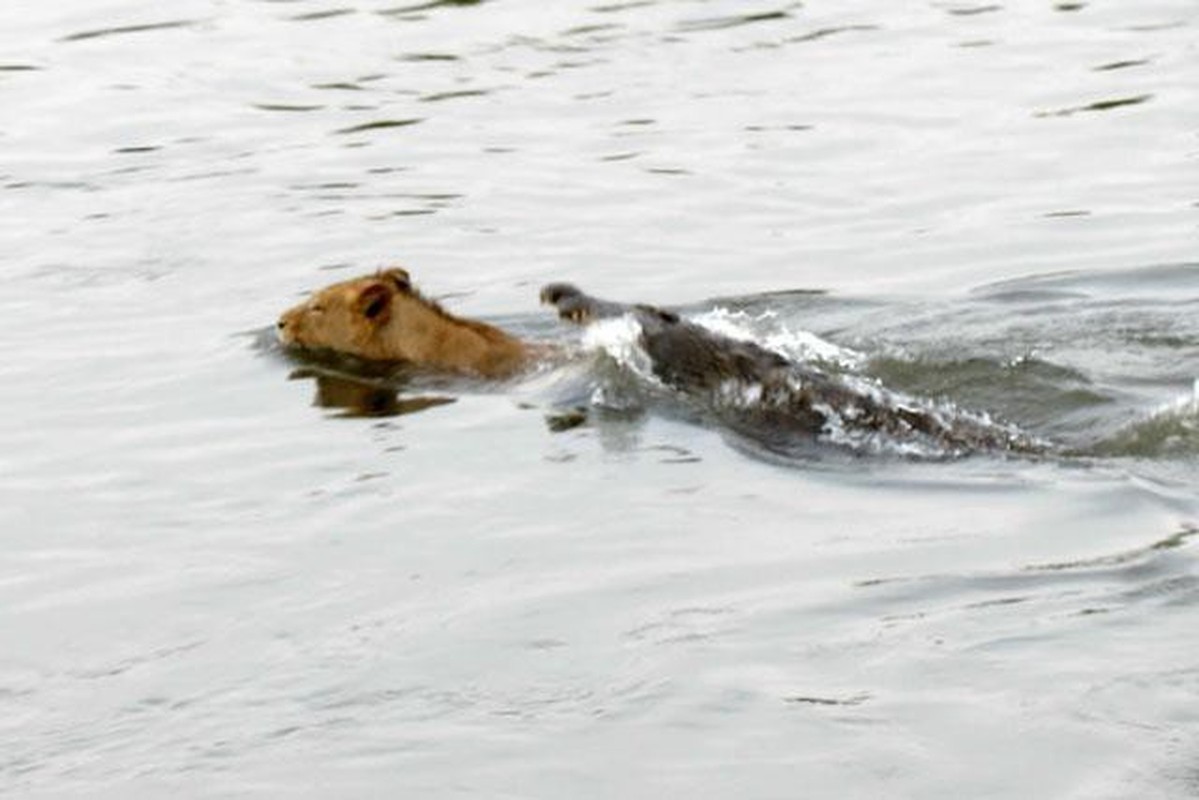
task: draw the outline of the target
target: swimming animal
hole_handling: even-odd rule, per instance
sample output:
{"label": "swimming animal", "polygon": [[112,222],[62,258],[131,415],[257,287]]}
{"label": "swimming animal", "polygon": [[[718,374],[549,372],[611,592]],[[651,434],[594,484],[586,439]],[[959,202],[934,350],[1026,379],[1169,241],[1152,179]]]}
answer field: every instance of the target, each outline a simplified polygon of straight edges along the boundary
{"label": "swimming animal", "polygon": [[277,323],[277,334],[283,345],[310,350],[324,350],[375,361],[407,362],[430,369],[492,379],[510,378],[527,368],[545,349],[526,342],[486,323],[453,315],[438,304],[424,297],[412,284],[408,271],[394,266],[369,275],[338,282],[316,291],[305,301],[283,312]]}
{"label": "swimming animal", "polygon": [[[1011,427],[992,422],[988,418],[892,392],[860,377],[833,374],[747,341],[730,338],[661,308],[594,298],[568,283],[552,283],[541,289],[541,302],[554,307],[560,318],[581,326],[616,317],[628,317],[638,325],[638,343],[647,355],[655,379],[738,430],[768,442],[782,436],[821,437],[862,449],[881,441],[922,454],[959,455],[980,450],[1030,453],[1043,451],[1044,445]],[[419,293],[406,270],[392,267],[373,274],[339,282],[314,292],[308,300],[284,312],[277,324],[279,339],[287,346],[345,354],[368,360],[405,362],[429,369],[491,379],[510,378],[547,359],[561,355],[561,347],[526,341],[486,323],[454,315]]]}
{"label": "swimming animal", "polygon": [[619,316],[632,316],[640,327],[639,341],[658,380],[687,397],[694,398],[723,421],[761,441],[778,441],[781,434],[824,435],[859,449],[885,441],[895,450],[951,456],[982,450],[1040,453],[1046,445],[1009,426],[998,424],[985,417],[895,393],[862,378],[832,374],[811,365],[789,359],[753,342],[730,338],[670,312],[645,304],[625,304],[591,297],[570,283],[553,283],[541,289],[541,302],[554,306],[562,319],[581,325]]}

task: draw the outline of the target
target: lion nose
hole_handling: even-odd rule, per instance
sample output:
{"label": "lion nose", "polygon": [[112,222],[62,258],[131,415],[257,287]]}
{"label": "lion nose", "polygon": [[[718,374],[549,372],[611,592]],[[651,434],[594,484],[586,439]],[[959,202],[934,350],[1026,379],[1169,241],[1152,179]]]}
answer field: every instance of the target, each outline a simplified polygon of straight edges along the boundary
{"label": "lion nose", "polygon": [[276,324],[276,335],[281,342],[290,343],[296,334],[290,323],[291,321],[287,315],[284,315],[279,318]]}

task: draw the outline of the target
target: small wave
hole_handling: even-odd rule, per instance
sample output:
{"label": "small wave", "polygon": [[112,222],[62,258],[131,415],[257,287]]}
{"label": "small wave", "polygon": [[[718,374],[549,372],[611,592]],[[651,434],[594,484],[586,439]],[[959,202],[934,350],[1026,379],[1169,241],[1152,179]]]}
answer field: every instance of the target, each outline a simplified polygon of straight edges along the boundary
{"label": "small wave", "polygon": [[64,36],[60,41],[67,42],[76,42],[106,37],[151,32],[190,27],[197,24],[197,20],[177,20],[161,22],[130,25],[83,31]]}
{"label": "small wave", "polygon": [[[597,369],[592,402],[603,407],[626,409],[650,396],[667,398],[710,417],[737,434],[777,452],[804,451],[814,439],[855,453],[931,459],[960,457],[976,451],[1043,452],[1047,446],[1015,428],[992,420],[988,415],[965,411],[948,402],[924,400],[885,388],[878,380],[851,371],[865,360],[861,354],[832,344],[809,332],[777,328],[764,337],[751,329],[763,321],[745,314],[718,309],[695,317],[692,321],[719,336],[769,349],[792,363],[792,368],[774,366],[759,373],[711,381],[709,376],[693,376],[685,371],[665,380],[644,345],[642,324],[634,313],[600,321],[585,329],[582,345],[586,351],[604,354],[606,362],[618,368],[613,372]],[[820,365],[831,364],[843,371],[825,371]]]}
{"label": "small wave", "polygon": [[1179,457],[1199,455],[1199,379],[1195,379],[1191,392],[1163,406],[1146,417],[1128,425],[1094,447],[1093,452],[1098,455],[1142,458],[1163,457]]}
{"label": "small wave", "polygon": [[679,24],[678,29],[686,33],[722,30],[752,24],[764,22],[773,22],[790,19],[791,15],[784,10],[762,12],[701,19],[687,20]]}
{"label": "small wave", "polygon": [[654,373],[652,359],[640,345],[641,327],[632,314],[597,321],[585,329],[581,345],[586,352],[604,354],[615,369],[607,370],[601,366],[596,373],[589,401],[595,407],[618,412],[639,411],[645,404],[644,394],[666,392],[667,388]]}
{"label": "small wave", "polygon": [[602,351],[612,358],[617,364],[629,370],[638,377],[653,384],[661,386],[653,371],[651,358],[640,345],[642,330],[640,325],[634,317],[626,314],[621,316],[597,321],[585,329],[582,343],[585,350],[592,351]]}
{"label": "small wave", "polygon": [[1054,438],[1086,436],[1096,415],[1110,409],[1114,401],[1102,386],[1095,386],[1083,371],[1047,360],[1032,352],[1012,357],[909,354],[888,352],[871,358],[862,370],[891,387],[921,397],[950,398],[968,408],[986,408],[1006,419],[1017,421]]}
{"label": "small wave", "polygon": [[[739,341],[750,341],[779,353],[790,359],[802,362],[816,362],[848,370],[859,369],[865,362],[865,356],[857,351],[839,346],[808,331],[790,329],[777,323],[777,314],[768,311],[755,316],[743,311],[719,308],[691,317],[691,321],[717,333]],[[767,325],[773,328],[763,330]]]}
{"label": "small wave", "polygon": [[857,404],[841,408],[824,405],[819,409],[826,417],[824,436],[828,442],[865,454],[898,456],[921,459],[959,458],[979,449],[1004,450],[1036,450],[1042,448],[1013,427],[1000,424],[984,413],[967,412],[951,403],[922,400],[888,390],[870,380],[854,376],[842,376],[846,385],[882,408],[890,409],[900,421],[898,425],[880,429],[871,419],[863,420],[864,412]]}
{"label": "small wave", "polygon": [[[708,330],[736,341],[750,342],[775,352],[792,361],[830,366],[840,370],[855,370],[866,363],[866,356],[856,351],[841,347],[808,331],[790,329],[777,323],[773,311],[755,315],[742,311],[717,308],[687,318]],[[584,330],[582,347],[588,352],[602,352],[654,389],[667,389],[655,373],[651,357],[641,345],[642,328],[634,315],[625,315],[596,321]],[[751,398],[755,392],[751,387],[736,391],[729,390],[724,393],[729,400],[735,395]]]}

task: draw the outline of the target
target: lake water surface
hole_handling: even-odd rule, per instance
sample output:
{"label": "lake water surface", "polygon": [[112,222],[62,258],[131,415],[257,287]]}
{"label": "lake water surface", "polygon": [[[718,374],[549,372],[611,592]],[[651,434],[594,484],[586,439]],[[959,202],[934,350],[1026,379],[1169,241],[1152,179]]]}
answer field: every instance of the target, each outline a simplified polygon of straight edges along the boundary
{"label": "lake water surface", "polygon": [[[1199,790],[1199,86],[1199,7],[1191,0],[1110,3],[644,0],[629,2],[241,0],[64,0],[0,9],[0,233],[6,286],[0,297],[0,631],[0,793],[16,797],[957,798],[1187,798]],[[994,416],[1052,444],[1050,456],[921,460],[823,445],[792,459],[632,386],[619,337],[568,330],[536,305],[539,286],[568,279],[602,296],[658,303],[802,358],[839,358],[865,381]],[[363,387],[286,357],[270,337],[274,318],[308,289],[400,262],[431,297],[524,335],[579,345],[577,362],[499,387],[439,381]],[[555,432],[557,412],[584,400],[586,422]]]}

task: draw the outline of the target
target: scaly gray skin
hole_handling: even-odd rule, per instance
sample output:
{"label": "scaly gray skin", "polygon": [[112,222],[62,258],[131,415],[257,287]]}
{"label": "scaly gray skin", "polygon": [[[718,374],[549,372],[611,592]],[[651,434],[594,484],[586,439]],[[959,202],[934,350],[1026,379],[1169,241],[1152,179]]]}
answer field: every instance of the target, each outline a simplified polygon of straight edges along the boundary
{"label": "scaly gray skin", "polygon": [[[572,285],[555,282],[541,291],[541,301],[556,308],[561,318],[580,325],[631,313],[641,326],[641,345],[650,357],[654,374],[665,384],[688,396],[709,400],[708,406],[733,425],[768,436],[782,432],[814,436],[828,429],[833,412],[832,424],[861,434],[880,433],[900,441],[923,435],[936,442],[949,456],[979,451],[1043,452],[1045,447],[1027,436],[962,415],[948,416],[883,391],[863,393],[840,379],[752,343],[726,337],[654,306],[614,302],[591,297]],[[727,403],[729,388],[739,386],[761,388],[753,403]]]}
{"label": "scaly gray skin", "polygon": [[541,289],[540,298],[542,304],[555,306],[561,319],[582,325],[596,320],[622,316],[635,308],[635,306],[612,301],[603,300],[589,296],[570,283],[551,283]]}

